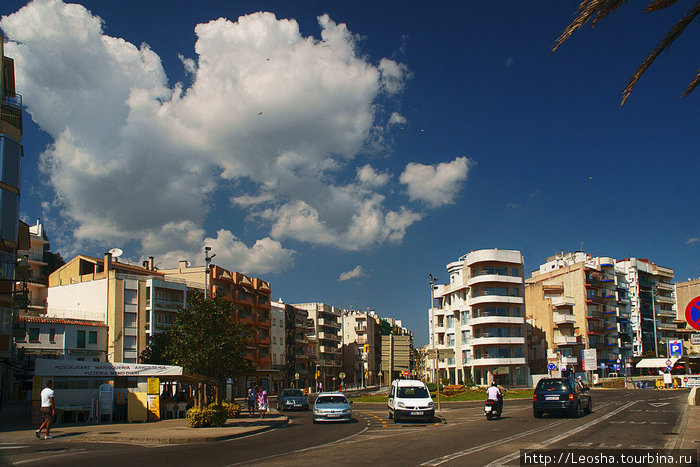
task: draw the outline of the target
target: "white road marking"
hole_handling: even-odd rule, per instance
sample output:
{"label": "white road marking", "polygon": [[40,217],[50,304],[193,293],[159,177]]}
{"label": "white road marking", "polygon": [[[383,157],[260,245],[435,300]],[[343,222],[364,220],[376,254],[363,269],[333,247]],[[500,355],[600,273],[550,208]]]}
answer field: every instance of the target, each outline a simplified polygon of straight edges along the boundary
{"label": "white road marking", "polygon": [[0,446],[0,449],[19,449],[29,447],[26,445],[19,445],[15,446]]}
{"label": "white road marking", "polygon": [[[587,423],[546,441],[542,443],[539,443],[526,449],[541,449],[580,432],[612,417],[618,413],[633,405],[639,401],[634,401],[620,407],[605,415],[599,418]],[[500,466],[520,457],[520,450],[502,457],[487,465],[489,466]]]}

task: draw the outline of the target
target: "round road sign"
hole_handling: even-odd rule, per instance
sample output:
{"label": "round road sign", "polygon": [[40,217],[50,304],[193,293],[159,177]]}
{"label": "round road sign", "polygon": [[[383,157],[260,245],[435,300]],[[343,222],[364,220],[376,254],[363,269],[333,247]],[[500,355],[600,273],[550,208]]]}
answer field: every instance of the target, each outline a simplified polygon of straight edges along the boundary
{"label": "round road sign", "polygon": [[688,380],[688,378],[686,377],[684,377],[683,380],[686,384]]}
{"label": "round road sign", "polygon": [[296,372],[298,373],[295,373],[295,380],[298,380],[300,377],[300,373]]}
{"label": "round road sign", "polygon": [[672,365],[672,361],[669,359],[670,360],[666,360],[666,362],[665,362],[667,366],[671,366]]}
{"label": "round road sign", "polygon": [[686,307],[685,312],[685,316],[686,320],[691,327],[697,330],[700,330],[700,296],[690,301]]}
{"label": "round road sign", "polygon": [[344,380],[346,376],[347,375],[343,372],[340,372],[339,375],[338,375],[341,380]]}
{"label": "round road sign", "polygon": [[556,370],[556,365],[553,363],[549,363],[547,367],[549,371],[553,371]]}

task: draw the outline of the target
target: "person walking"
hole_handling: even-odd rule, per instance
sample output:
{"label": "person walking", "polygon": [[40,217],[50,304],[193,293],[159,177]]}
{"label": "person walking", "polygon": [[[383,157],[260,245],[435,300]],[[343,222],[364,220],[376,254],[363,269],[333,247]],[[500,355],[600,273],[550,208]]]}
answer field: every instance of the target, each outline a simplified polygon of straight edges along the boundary
{"label": "person walking", "polygon": [[54,392],[52,388],[52,381],[48,380],[46,386],[41,392],[41,412],[44,418],[44,420],[35,434],[36,438],[40,438],[42,429],[46,427],[46,434],[44,439],[50,439],[54,438],[50,434],[51,423],[53,418],[55,415],[55,411]]}
{"label": "person walking", "polygon": [[256,397],[257,407],[260,414],[260,419],[264,418],[264,414],[268,411],[268,394],[261,386],[257,386],[257,395]]}
{"label": "person walking", "polygon": [[250,386],[248,390],[247,397],[247,404],[249,415],[249,417],[252,417],[254,413],[255,409],[256,401],[256,391],[253,383],[250,383]]}

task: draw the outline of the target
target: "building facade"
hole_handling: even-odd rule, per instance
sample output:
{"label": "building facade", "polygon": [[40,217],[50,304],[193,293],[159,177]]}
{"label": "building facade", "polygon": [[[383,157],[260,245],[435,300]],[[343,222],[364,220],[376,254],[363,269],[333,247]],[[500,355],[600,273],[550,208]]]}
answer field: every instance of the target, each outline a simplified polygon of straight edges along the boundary
{"label": "building facade", "polygon": [[28,250],[18,250],[18,271],[16,285],[16,289],[23,291],[26,295],[26,306],[22,313],[31,316],[40,316],[46,313],[48,290],[48,279],[47,270],[48,264],[46,256],[49,251],[49,241],[42,225],[37,218],[36,224],[28,227],[29,232],[30,246]]}
{"label": "building facade", "polygon": [[308,311],[289,304],[284,304],[285,314],[285,326],[286,334],[285,338],[286,352],[286,358],[284,374],[285,386],[290,387],[312,389],[316,388],[317,348],[317,340],[314,322],[309,317]]}
{"label": "building facade", "polygon": [[501,384],[512,386],[523,386],[527,384],[528,376],[525,341],[525,303],[523,291],[523,257],[519,251],[490,249],[474,251],[447,265],[449,284],[437,285],[433,290],[434,307],[429,310],[429,323],[431,354],[428,361],[434,379],[436,371],[435,363],[437,359],[437,375],[442,380],[446,379],[452,383],[466,382],[469,377],[476,385],[486,385],[495,380]]}
{"label": "building facade", "polygon": [[373,385],[380,370],[381,335],[379,323],[381,319],[372,311],[343,310],[342,315],[343,362],[343,371],[346,375],[345,382],[349,386],[362,387]]}
{"label": "building facade", "polygon": [[324,303],[300,303],[292,306],[306,310],[314,325],[315,337],[318,343],[316,347],[316,382],[317,388],[332,389],[339,387],[339,374],[342,369],[341,320],[341,309]]}
{"label": "building facade", "polygon": [[278,393],[285,385],[284,381],[286,362],[287,358],[286,351],[286,343],[285,306],[283,303],[272,301],[271,304],[271,330],[270,328],[271,340],[272,370],[276,371],[272,375],[272,386],[275,393]]}

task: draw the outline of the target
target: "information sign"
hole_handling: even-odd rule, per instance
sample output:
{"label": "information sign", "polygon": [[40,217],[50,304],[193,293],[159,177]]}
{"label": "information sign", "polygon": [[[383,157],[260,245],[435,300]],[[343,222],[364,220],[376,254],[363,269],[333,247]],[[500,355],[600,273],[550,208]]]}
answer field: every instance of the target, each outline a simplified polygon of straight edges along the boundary
{"label": "information sign", "polygon": [[584,366],[584,371],[595,371],[598,365],[597,358],[596,349],[582,349],[582,355]]}
{"label": "information sign", "polygon": [[700,345],[700,334],[696,333],[694,334],[692,334],[691,337],[690,341],[692,345]]}
{"label": "information sign", "polygon": [[679,357],[683,355],[683,342],[680,340],[671,340],[669,341],[668,342],[668,355],[671,356],[677,356]]}

